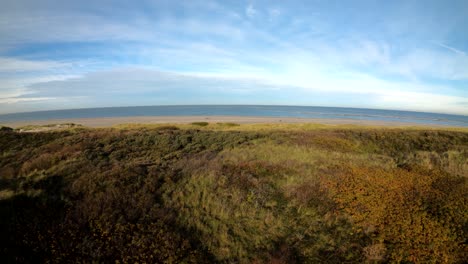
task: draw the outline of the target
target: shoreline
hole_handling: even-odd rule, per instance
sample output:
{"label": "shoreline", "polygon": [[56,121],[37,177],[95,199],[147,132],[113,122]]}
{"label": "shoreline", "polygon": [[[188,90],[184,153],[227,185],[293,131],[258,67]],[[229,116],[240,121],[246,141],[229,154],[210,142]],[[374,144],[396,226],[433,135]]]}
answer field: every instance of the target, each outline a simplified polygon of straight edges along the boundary
{"label": "shoreline", "polygon": [[41,125],[69,123],[80,124],[87,127],[98,128],[111,127],[115,125],[124,124],[189,124],[193,122],[207,122],[211,123],[228,122],[242,124],[265,124],[269,123],[274,124],[290,124],[309,123],[329,125],[355,125],[372,126],[395,127],[428,127],[447,128],[451,127],[460,128],[467,128],[462,126],[456,126],[436,124],[427,124],[411,122],[386,121],[370,120],[344,119],[334,119],[283,117],[242,116],[135,116],[131,117],[110,117],[88,118],[78,118],[56,119],[43,120],[19,121],[0,123],[0,125],[16,128],[31,125]]}

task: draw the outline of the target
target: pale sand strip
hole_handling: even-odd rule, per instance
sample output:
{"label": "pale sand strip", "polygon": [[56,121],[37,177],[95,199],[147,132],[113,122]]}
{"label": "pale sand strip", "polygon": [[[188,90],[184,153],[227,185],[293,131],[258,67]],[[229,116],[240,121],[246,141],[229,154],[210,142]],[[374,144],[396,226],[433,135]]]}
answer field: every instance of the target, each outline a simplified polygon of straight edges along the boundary
{"label": "pale sand strip", "polygon": [[342,119],[328,119],[306,118],[280,117],[258,117],[236,116],[138,116],[134,117],[119,117],[97,118],[81,118],[57,119],[30,121],[24,121],[0,123],[2,125],[15,128],[30,125],[43,125],[50,124],[71,123],[80,124],[89,127],[108,127],[120,124],[161,124],[165,123],[184,124],[203,121],[212,123],[223,122],[229,122],[243,124],[266,123],[311,123],[333,125],[341,125],[345,124],[356,125],[385,126],[414,126],[437,127],[445,127],[442,125],[431,125],[414,123],[364,120]]}

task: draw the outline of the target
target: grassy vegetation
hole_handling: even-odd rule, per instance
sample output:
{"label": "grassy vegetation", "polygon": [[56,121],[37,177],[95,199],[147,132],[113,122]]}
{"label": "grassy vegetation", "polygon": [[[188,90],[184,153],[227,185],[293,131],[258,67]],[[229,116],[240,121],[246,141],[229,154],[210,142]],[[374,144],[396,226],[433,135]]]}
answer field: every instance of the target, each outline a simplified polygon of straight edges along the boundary
{"label": "grassy vegetation", "polygon": [[207,126],[210,124],[207,122],[194,122],[190,124],[197,126],[200,126],[205,127],[203,126]]}
{"label": "grassy vegetation", "polygon": [[468,215],[468,131],[461,129],[442,130],[414,128],[402,129],[302,124],[252,125],[196,123],[183,125],[123,125],[110,129],[76,129],[31,133],[21,133],[5,129],[0,131],[0,251],[4,262],[92,262],[229,263],[356,263],[366,262],[461,263],[467,259]]}

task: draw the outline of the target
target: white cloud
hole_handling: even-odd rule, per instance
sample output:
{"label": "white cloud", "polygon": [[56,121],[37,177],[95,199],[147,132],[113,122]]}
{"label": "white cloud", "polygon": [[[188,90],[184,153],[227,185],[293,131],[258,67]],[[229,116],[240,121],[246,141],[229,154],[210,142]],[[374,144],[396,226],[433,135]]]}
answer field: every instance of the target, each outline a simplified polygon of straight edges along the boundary
{"label": "white cloud", "polygon": [[468,115],[468,98],[464,97],[450,96],[445,95],[415,92],[393,91],[379,95],[379,102],[383,108],[406,110],[413,110],[425,112],[436,112],[458,114]]}
{"label": "white cloud", "polygon": [[78,78],[78,75],[41,75],[43,76],[30,77],[18,77],[20,76],[4,78],[0,80],[0,103],[5,103],[12,104],[20,102],[33,101],[48,100],[54,97],[38,97],[34,95],[36,91],[32,89],[28,88],[28,86],[35,84],[54,81],[63,80],[74,78]]}
{"label": "white cloud", "polygon": [[439,46],[447,49],[455,53],[460,54],[466,56],[466,53],[453,47],[440,43],[434,42],[435,44]]}
{"label": "white cloud", "polygon": [[70,64],[61,62],[51,61],[36,61],[13,58],[5,57],[0,57],[0,72],[19,72],[34,71],[38,71],[51,70],[55,68],[61,68],[70,66]]}
{"label": "white cloud", "polygon": [[[431,92],[417,91],[426,88],[410,82],[395,83],[359,73],[349,73],[345,76],[337,76],[329,75],[319,69],[311,71],[307,69],[300,70],[298,66],[293,71],[278,75],[234,75],[228,72],[224,73],[190,73],[182,74],[171,72],[162,72],[157,70],[145,68],[130,68],[97,72],[85,75],[83,77],[39,83],[28,86],[28,94],[23,94],[16,96],[3,97],[1,102],[16,103],[20,102],[42,100],[71,101],[71,98],[78,98],[67,107],[78,107],[86,101],[95,103],[86,106],[93,107],[108,105],[134,105],[142,102],[133,102],[131,98],[140,97],[146,97],[145,101],[162,104],[195,102],[213,104],[219,103],[221,98],[228,98],[232,102],[243,103],[255,101],[259,98],[270,98],[263,102],[277,102],[284,96],[290,98],[292,104],[299,103],[304,104],[304,98],[312,98],[308,101],[313,105],[320,101],[309,96],[318,94],[324,98],[332,98],[338,94],[347,94],[360,99],[356,104],[346,105],[353,107],[367,107],[374,108],[424,111],[463,114],[468,114],[468,98],[460,96],[450,96]],[[432,90],[444,90],[444,86],[431,87]],[[53,101],[48,101],[49,108],[54,105]]]}
{"label": "white cloud", "polygon": [[5,104],[14,104],[22,102],[32,102],[43,101],[47,101],[57,99],[53,97],[29,97],[25,98],[17,97],[13,97],[11,98],[0,98],[0,103]]}
{"label": "white cloud", "polygon": [[452,53],[444,53],[432,50],[424,49],[417,49],[419,50],[414,50],[396,59],[389,65],[387,65],[385,69],[391,72],[409,76],[438,78],[448,80],[468,80],[468,57],[460,54]]}
{"label": "white cloud", "polygon": [[270,20],[274,20],[275,19],[281,15],[281,13],[280,9],[276,8],[270,8],[268,11],[269,16]]}
{"label": "white cloud", "polygon": [[319,58],[322,62],[336,69],[343,68],[349,70],[358,69],[364,72],[372,72],[373,74],[390,75],[406,78],[417,81],[427,77],[443,80],[468,80],[468,57],[460,53],[452,52],[444,52],[432,49],[428,46],[401,50],[384,41],[375,41],[366,39],[344,38],[339,41],[337,45],[332,45],[318,42],[315,46],[309,49],[311,55]]}
{"label": "white cloud", "polygon": [[255,17],[258,13],[257,9],[254,8],[252,4],[250,4],[246,7],[245,12],[246,16],[250,18],[251,18]]}

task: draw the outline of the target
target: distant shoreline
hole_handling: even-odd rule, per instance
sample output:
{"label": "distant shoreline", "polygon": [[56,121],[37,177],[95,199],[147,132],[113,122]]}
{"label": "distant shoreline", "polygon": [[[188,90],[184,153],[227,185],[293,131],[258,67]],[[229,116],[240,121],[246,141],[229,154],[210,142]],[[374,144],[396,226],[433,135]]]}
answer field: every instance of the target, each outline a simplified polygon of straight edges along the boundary
{"label": "distant shoreline", "polygon": [[51,122],[58,122],[65,123],[70,122],[77,123],[92,127],[106,127],[123,123],[190,123],[195,121],[211,120],[215,122],[258,123],[316,123],[333,125],[338,124],[370,125],[387,126],[451,127],[468,127],[468,116],[389,110],[305,106],[290,106],[238,105],[187,105],[183,106],[146,106],[124,107],[94,108],[60,110],[19,113],[0,115],[0,124],[9,124],[13,126],[49,124]]}
{"label": "distant shoreline", "polygon": [[289,124],[306,123],[310,123],[330,125],[355,125],[374,126],[397,127],[442,127],[459,127],[455,126],[438,124],[424,124],[412,122],[381,121],[349,119],[334,119],[283,117],[266,117],[260,116],[256,117],[250,116],[136,116],[132,117],[111,117],[54,119],[43,120],[21,121],[8,122],[0,123],[0,125],[16,128],[29,125],[43,125],[52,124],[71,123],[80,124],[87,127],[99,128],[108,127],[121,124],[165,124],[169,123],[178,124],[187,124],[200,121],[212,123],[223,122],[229,122],[243,124],[259,124],[272,123],[276,124],[281,123]]}

